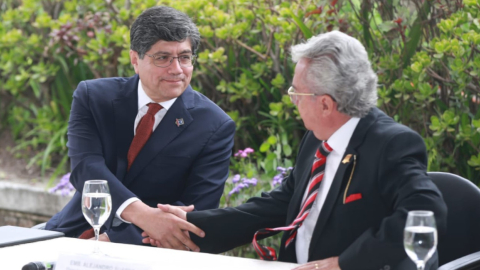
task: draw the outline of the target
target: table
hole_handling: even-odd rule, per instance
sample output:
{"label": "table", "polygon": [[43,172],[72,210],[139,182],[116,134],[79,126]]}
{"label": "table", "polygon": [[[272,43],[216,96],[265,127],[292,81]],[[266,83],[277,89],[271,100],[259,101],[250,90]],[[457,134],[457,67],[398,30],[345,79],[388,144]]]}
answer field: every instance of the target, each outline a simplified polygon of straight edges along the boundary
{"label": "table", "polygon": [[[221,270],[229,269],[265,270],[274,269],[276,270],[291,269],[299,265],[293,263],[273,262],[251,259],[186,251],[173,250],[142,246],[131,245],[114,243],[100,242],[99,246],[101,250],[107,253],[111,256],[139,262],[149,262],[153,270],[170,269]],[[1,269],[12,270],[20,270],[22,266],[30,262],[37,261],[56,261],[60,253],[87,253],[93,249],[94,241],[62,237],[54,239],[32,243],[0,248]]]}

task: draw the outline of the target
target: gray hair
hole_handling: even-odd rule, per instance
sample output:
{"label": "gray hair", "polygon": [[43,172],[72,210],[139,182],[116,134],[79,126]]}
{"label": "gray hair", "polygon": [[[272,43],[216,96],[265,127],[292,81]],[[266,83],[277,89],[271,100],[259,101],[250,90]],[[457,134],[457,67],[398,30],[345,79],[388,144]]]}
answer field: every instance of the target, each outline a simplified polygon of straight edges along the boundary
{"label": "gray hair", "polygon": [[135,20],[131,27],[130,36],[130,49],[137,52],[142,60],[146,52],[150,50],[153,45],[160,40],[183,42],[188,38],[190,40],[193,54],[195,54],[198,48],[200,41],[200,34],[197,27],[187,15],[173,8],[164,6],[160,6],[147,9]]}
{"label": "gray hair", "polygon": [[305,43],[296,45],[291,47],[292,59],[295,63],[304,58],[309,60],[309,69],[307,75],[307,80],[312,86],[312,91],[317,94],[327,94],[337,101],[338,111],[353,117],[362,117],[366,115],[372,107],[376,107],[377,97],[377,76],[373,70],[368,59],[368,55],[363,45],[356,39],[338,31],[334,31],[327,33],[318,35],[311,38]]}

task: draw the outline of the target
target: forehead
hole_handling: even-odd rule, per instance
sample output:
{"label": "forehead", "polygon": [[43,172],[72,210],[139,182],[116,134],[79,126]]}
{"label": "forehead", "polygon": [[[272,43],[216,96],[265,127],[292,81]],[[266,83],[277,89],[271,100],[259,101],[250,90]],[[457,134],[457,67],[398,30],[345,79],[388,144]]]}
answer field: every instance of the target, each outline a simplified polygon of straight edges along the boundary
{"label": "forehead", "polygon": [[296,87],[298,88],[302,86],[307,84],[306,76],[308,71],[309,63],[307,59],[302,58],[297,64],[295,68],[293,80],[292,84]]}
{"label": "forehead", "polygon": [[160,40],[155,43],[150,49],[147,53],[148,54],[155,54],[160,53],[173,54],[188,53],[192,53],[192,48],[191,43],[189,39],[185,39],[187,40],[181,42],[173,41],[168,41]]}

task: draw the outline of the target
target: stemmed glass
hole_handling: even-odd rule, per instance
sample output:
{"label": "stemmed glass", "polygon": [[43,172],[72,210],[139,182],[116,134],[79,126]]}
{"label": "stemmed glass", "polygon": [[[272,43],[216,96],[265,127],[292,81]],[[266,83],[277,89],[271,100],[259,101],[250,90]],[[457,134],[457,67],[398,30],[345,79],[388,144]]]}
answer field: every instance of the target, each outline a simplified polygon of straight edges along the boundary
{"label": "stemmed glass", "polygon": [[408,256],[411,258],[416,265],[418,270],[423,270],[427,261],[428,261],[435,252],[438,240],[435,220],[433,212],[429,211],[409,211],[404,232],[404,247]]}
{"label": "stemmed glass", "polygon": [[112,207],[112,202],[108,184],[107,180],[89,180],[85,182],[82,195],[82,211],[85,218],[90,224],[93,228],[95,233],[95,247],[93,253],[96,254],[102,254],[98,247],[99,232],[101,227],[106,221],[110,215]]}

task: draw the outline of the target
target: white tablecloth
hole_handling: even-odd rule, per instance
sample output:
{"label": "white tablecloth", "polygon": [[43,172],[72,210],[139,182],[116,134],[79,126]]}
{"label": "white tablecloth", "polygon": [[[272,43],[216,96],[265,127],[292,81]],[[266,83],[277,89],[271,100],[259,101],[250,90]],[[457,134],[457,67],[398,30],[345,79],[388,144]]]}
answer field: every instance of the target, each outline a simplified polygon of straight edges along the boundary
{"label": "white tablecloth", "polygon": [[[265,270],[274,269],[276,270],[291,269],[297,266],[297,264],[277,262],[270,262],[259,260],[234,257],[193,252],[172,250],[157,248],[122,244],[99,242],[100,249],[112,257],[116,257],[139,262],[148,262],[152,267],[152,269],[170,269],[174,270],[178,269],[213,270],[237,269],[252,270],[260,269]],[[0,248],[0,261],[2,270],[20,270],[22,266],[30,262],[37,261],[56,261],[60,253],[87,253],[93,250],[94,241],[69,238],[64,237],[50,240],[8,247]]]}

